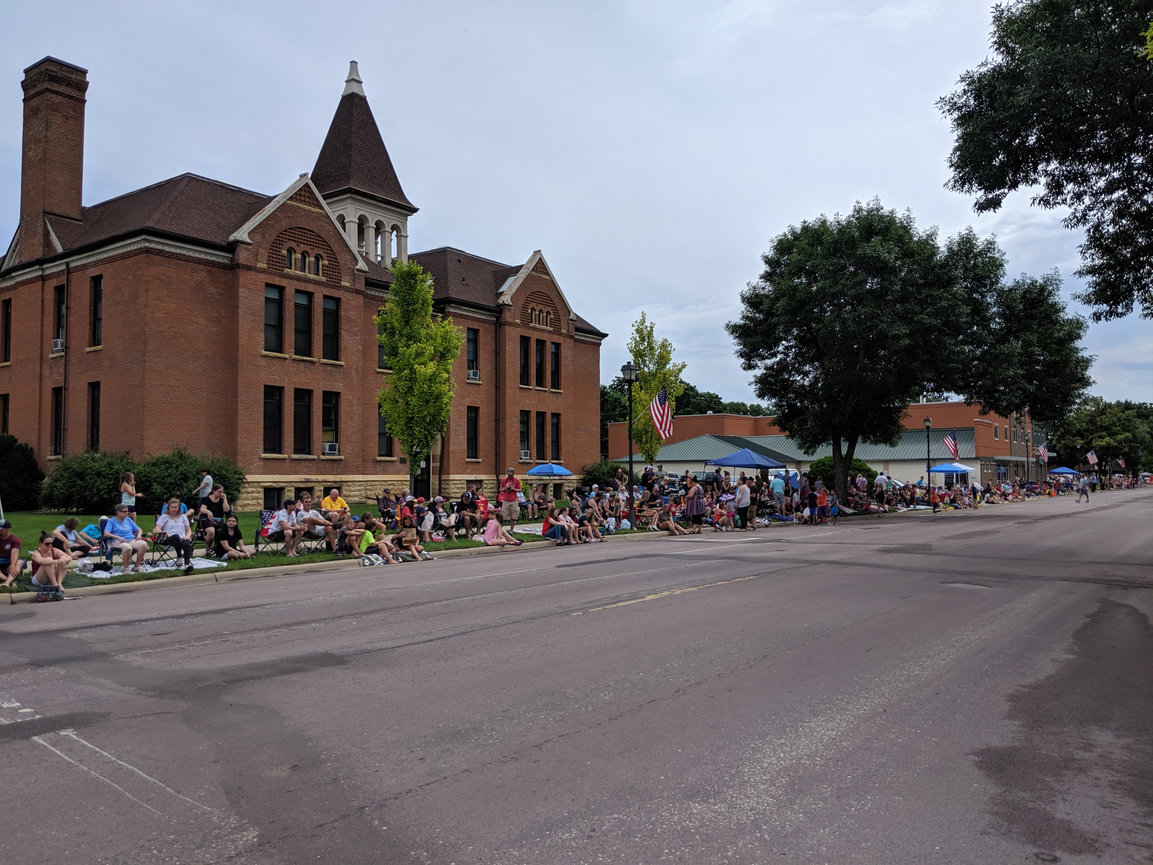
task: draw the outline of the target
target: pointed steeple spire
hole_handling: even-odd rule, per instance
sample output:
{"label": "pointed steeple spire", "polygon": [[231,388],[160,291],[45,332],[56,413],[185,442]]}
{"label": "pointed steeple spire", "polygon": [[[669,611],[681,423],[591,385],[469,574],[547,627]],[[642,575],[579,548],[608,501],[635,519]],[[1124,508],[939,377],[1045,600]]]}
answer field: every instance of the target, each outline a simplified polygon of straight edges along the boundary
{"label": "pointed steeple spire", "polygon": [[315,185],[325,198],[342,193],[359,194],[397,207],[411,214],[418,210],[405,196],[364,92],[356,61],[352,61],[341,98],[311,175]]}

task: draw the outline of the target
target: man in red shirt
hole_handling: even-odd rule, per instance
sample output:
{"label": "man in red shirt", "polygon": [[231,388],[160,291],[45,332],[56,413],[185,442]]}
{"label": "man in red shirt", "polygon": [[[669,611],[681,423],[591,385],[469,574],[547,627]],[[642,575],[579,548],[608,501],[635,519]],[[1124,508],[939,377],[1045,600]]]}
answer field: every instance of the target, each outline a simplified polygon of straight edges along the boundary
{"label": "man in red shirt", "polygon": [[516,520],[519,516],[519,499],[518,495],[522,489],[521,481],[515,475],[513,467],[509,467],[504,478],[498,484],[498,499],[504,524],[510,533],[515,527]]}
{"label": "man in red shirt", "polygon": [[21,546],[21,540],[11,533],[11,523],[5,519],[0,521],[0,572],[3,576],[5,586],[10,586],[17,578],[27,563],[20,558]]}

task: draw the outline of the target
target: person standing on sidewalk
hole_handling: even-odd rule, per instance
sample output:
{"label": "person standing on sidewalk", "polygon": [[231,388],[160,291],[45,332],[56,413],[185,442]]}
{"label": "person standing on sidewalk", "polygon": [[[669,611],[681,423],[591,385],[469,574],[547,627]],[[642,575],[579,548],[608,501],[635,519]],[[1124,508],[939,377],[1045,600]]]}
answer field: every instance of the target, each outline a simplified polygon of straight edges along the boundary
{"label": "person standing on sidewalk", "polygon": [[755,529],[754,508],[747,478],[742,477],[736,489],[734,505],[741,524],[741,531],[751,531]]}
{"label": "person standing on sidewalk", "polygon": [[508,531],[511,532],[514,528],[519,515],[520,506],[518,494],[523,490],[520,480],[516,476],[513,467],[508,467],[505,477],[500,480],[498,487],[498,500],[500,504],[500,511]]}

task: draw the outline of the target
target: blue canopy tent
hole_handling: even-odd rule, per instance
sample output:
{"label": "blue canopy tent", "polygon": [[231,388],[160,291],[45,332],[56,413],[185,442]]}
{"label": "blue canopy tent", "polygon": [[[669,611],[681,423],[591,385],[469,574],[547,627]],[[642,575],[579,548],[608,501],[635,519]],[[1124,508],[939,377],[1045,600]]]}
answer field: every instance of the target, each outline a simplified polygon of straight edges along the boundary
{"label": "blue canopy tent", "polygon": [[724,457],[706,461],[705,465],[712,465],[725,467],[759,469],[785,469],[785,464],[751,451],[746,447]]}
{"label": "blue canopy tent", "polygon": [[929,473],[958,474],[968,474],[977,472],[975,468],[959,463],[942,463],[929,469]]}
{"label": "blue canopy tent", "polygon": [[535,466],[525,472],[526,476],[542,478],[555,477],[568,477],[572,475],[571,471],[561,465],[552,463],[546,463]]}
{"label": "blue canopy tent", "polygon": [[1080,473],[1075,470],[1070,469],[1066,467],[1060,467],[1050,471],[1049,474],[1052,475],[1077,475]]}

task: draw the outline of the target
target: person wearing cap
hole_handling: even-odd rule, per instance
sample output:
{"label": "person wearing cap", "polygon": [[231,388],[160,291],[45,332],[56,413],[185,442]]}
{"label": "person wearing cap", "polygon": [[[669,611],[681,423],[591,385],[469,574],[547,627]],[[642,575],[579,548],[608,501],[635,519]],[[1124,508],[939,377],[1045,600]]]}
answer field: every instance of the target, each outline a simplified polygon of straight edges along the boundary
{"label": "person wearing cap", "polygon": [[143,570],[145,553],[148,547],[147,542],[143,540],[143,531],[130,516],[127,505],[120,504],[115,507],[114,516],[105,522],[104,537],[111,539],[111,547],[114,551],[118,550],[122,553],[124,574],[130,572],[130,560],[135,552],[135,571],[140,574]]}
{"label": "person wearing cap", "polygon": [[514,468],[510,466],[498,485],[498,500],[500,504],[500,512],[507,527],[507,531],[511,532],[514,528],[519,515],[520,508],[518,497],[522,490],[522,484],[515,474]]}
{"label": "person wearing cap", "polygon": [[4,518],[0,522],[0,570],[3,574],[5,586],[11,586],[26,565],[25,561],[20,558],[21,542],[20,538],[11,533],[11,523]]}
{"label": "person wearing cap", "polygon": [[391,515],[390,512],[395,512],[397,505],[397,501],[392,495],[391,488],[383,488],[381,495],[376,498],[376,502],[381,519],[387,518]]}

